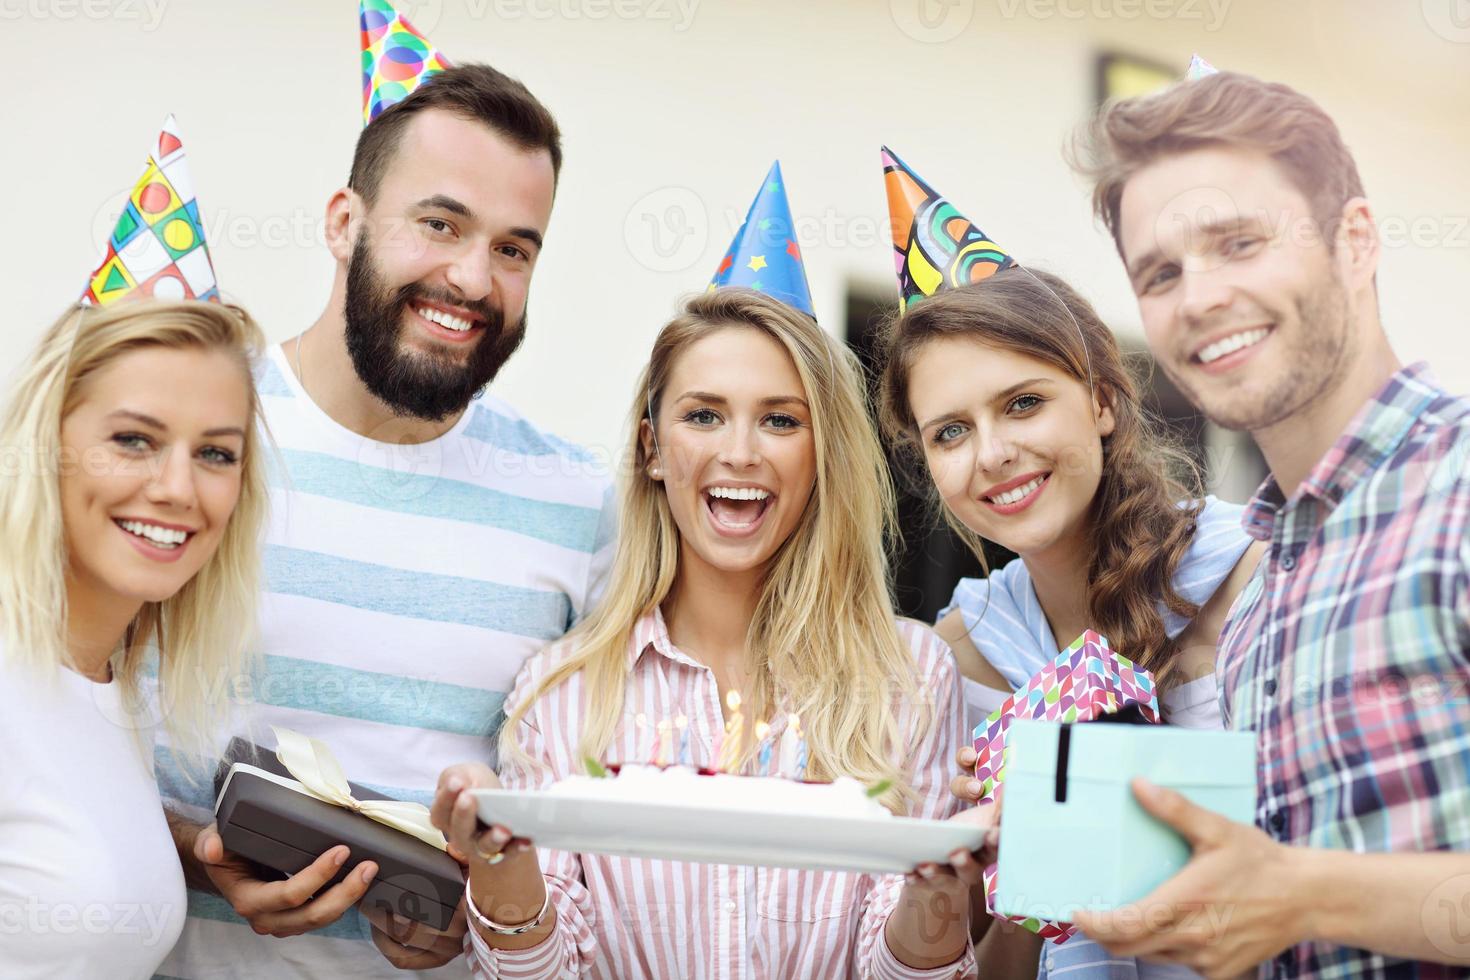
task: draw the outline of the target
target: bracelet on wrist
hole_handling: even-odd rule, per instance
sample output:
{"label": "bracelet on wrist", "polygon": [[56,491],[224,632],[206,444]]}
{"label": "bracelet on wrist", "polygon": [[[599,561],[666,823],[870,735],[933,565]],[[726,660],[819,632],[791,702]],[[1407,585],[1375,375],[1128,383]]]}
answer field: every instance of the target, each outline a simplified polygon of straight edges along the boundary
{"label": "bracelet on wrist", "polygon": [[496,922],[482,914],[475,905],[471,892],[470,881],[466,878],[465,897],[466,909],[472,919],[488,932],[498,935],[509,936],[518,936],[533,930],[542,924],[551,905],[550,889],[545,887],[545,896],[541,908],[531,920],[520,925],[506,926]]}

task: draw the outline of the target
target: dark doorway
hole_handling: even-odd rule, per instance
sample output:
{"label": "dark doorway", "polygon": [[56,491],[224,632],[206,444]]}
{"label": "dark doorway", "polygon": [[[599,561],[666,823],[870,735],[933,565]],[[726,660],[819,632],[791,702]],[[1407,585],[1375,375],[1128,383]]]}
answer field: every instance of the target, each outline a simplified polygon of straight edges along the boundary
{"label": "dark doorway", "polygon": [[[966,577],[983,577],[985,571],[959,537],[945,524],[927,498],[915,491],[914,485],[923,486],[928,477],[924,473],[906,474],[901,469],[905,463],[889,454],[898,496],[898,520],[903,541],[894,561],[895,597],[898,613],[931,624],[948,602],[959,579]],[[861,362],[868,379],[870,409],[875,411],[876,345],[881,325],[897,311],[896,302],[890,298],[850,290],[847,305],[846,340]],[[999,567],[1015,557],[1013,553],[987,542],[985,556],[991,567]]]}

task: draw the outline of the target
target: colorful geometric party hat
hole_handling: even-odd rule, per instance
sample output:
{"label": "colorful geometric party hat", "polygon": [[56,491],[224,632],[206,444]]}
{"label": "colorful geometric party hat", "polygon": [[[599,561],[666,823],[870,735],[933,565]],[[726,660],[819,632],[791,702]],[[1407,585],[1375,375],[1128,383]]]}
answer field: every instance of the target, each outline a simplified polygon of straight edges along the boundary
{"label": "colorful geometric party hat", "polygon": [[1192,55],[1186,74],[1187,80],[1197,80],[1218,73],[1217,69],[1196,53]]}
{"label": "colorful geometric party hat", "polygon": [[740,228],[736,233],[709,286],[712,290],[722,286],[741,286],[764,292],[813,317],[812,302],[778,160],[771,167]]}
{"label": "colorful geometric party hat", "polygon": [[389,0],[360,0],[360,16],[363,82],[363,113],[365,126],[385,110],[403,99],[436,73],[451,67],[451,62],[399,13]]}
{"label": "colorful geometric party hat", "polygon": [[174,117],[169,115],[151,151],[143,174],[132,190],[108,241],[103,261],[93,273],[81,302],[104,307],[133,294],[164,299],[219,300],[218,288],[179,131]]}
{"label": "colorful geometric party hat", "polygon": [[903,308],[942,289],[972,284],[1015,264],[1014,258],[998,246],[885,146],[881,153],[891,225],[895,264]]}

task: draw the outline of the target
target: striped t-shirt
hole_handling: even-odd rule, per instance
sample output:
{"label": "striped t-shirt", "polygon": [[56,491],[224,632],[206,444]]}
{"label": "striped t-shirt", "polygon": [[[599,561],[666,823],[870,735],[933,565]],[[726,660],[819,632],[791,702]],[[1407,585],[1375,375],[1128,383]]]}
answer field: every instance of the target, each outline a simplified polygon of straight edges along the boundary
{"label": "striped t-shirt", "polygon": [[[478,398],[447,433],[428,443],[402,447],[365,438],[337,424],[304,393],[279,346],[272,349],[257,378],[267,426],[279,450],[272,464],[271,517],[264,547],[265,587],[261,609],[261,672],[233,689],[254,741],[271,748],[270,725],[281,725],[324,740],[353,781],[396,797],[428,803],[441,769],[459,761],[493,761],[493,739],[503,718],[502,705],[525,659],[569,629],[603,585],[612,551],[614,509],[607,466],[583,450],[545,434],[493,396]],[[219,896],[190,890],[188,924],[160,975],[181,977],[402,978],[371,943],[369,925],[355,909],[327,929],[287,940],[258,936]],[[211,788],[186,784],[167,750],[157,754],[160,788],[182,814],[205,824],[212,816]],[[462,959],[430,976],[469,976]]]}

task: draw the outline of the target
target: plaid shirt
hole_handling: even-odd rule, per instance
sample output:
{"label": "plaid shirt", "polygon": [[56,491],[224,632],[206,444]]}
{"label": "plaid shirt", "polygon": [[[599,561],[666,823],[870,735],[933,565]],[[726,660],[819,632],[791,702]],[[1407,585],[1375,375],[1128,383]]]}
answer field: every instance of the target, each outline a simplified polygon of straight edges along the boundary
{"label": "plaid shirt", "polygon": [[[1270,477],[1249,505],[1243,522],[1249,534],[1271,545],[1260,569],[1239,598],[1224,628],[1219,656],[1226,725],[1258,732],[1258,824],[1270,837],[1288,844],[1362,852],[1470,850],[1470,480],[1470,399],[1450,397],[1419,363],[1397,373],[1355,419],[1289,501]],[[1307,942],[1262,965],[1262,977],[1436,977],[1464,975],[1460,968],[1394,959],[1358,949]]]}

